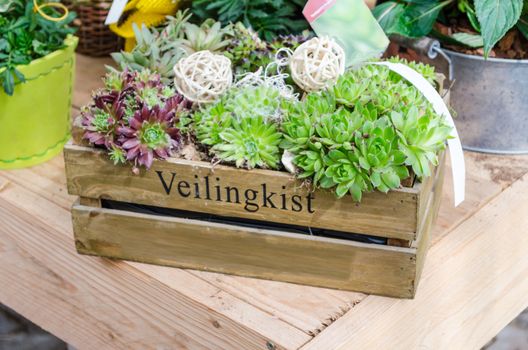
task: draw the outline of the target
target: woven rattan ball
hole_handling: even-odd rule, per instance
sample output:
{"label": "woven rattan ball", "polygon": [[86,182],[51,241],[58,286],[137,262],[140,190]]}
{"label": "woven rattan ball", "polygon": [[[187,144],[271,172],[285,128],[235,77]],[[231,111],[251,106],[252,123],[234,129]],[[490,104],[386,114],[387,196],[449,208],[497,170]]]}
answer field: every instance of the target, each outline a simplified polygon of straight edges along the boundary
{"label": "woven rattan ball", "polygon": [[209,103],[214,101],[228,89],[232,85],[233,77],[231,66],[231,62],[227,57],[218,54],[214,54],[206,50],[197,52],[187,57],[181,59],[174,67],[175,79],[175,86],[179,93],[180,93],[188,99],[194,102],[203,103]]}
{"label": "woven rattan ball", "polygon": [[322,90],[330,84],[335,82],[345,69],[345,54],[343,48],[336,43],[333,39],[326,37],[316,37],[299,46],[294,52],[290,61],[291,76],[297,85],[307,92]]}

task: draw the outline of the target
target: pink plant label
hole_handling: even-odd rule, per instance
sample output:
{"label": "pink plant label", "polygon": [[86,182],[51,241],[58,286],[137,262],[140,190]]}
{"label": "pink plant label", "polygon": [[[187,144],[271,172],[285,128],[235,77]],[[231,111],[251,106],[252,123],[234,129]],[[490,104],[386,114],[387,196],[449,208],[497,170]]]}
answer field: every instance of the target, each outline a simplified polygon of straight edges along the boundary
{"label": "pink plant label", "polygon": [[303,14],[309,23],[311,23],[321,16],[323,14],[337,2],[337,0],[308,0],[308,1],[303,10]]}

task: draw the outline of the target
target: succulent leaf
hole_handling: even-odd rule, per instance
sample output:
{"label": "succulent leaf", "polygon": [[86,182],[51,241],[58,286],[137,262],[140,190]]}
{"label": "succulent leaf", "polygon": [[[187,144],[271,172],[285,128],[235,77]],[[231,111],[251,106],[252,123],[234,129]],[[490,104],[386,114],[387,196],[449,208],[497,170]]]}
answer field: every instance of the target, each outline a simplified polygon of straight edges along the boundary
{"label": "succulent leaf", "polygon": [[277,123],[282,117],[282,97],[276,88],[264,86],[234,88],[218,102],[195,113],[193,126],[198,142],[211,147],[210,152],[223,162],[233,163],[238,167],[256,168],[278,168],[280,161],[280,150],[279,145],[282,140],[282,135],[278,129]]}
{"label": "succulent leaf", "polygon": [[181,146],[181,135],[179,130],[176,126],[180,115],[186,113],[190,104],[172,90],[162,84],[160,75],[145,71],[138,72],[126,71],[119,73],[111,70],[105,78],[105,88],[96,93],[91,104],[83,108],[81,114],[81,124],[85,131],[84,138],[94,145],[103,147],[108,150],[110,159],[116,164],[130,162],[134,165],[135,169],[139,166],[150,167],[155,158],[164,159],[170,156],[174,150]]}
{"label": "succulent leaf", "polygon": [[[369,65],[345,72],[334,86],[320,93],[309,93],[302,102],[287,102],[284,107],[286,113],[281,128],[285,137],[280,146],[294,155],[294,163],[300,170],[298,177],[312,179],[315,186],[334,190],[339,198],[349,193],[355,201],[361,200],[362,193],[375,189],[384,192],[400,187],[402,180],[409,176],[409,166],[420,177],[429,176],[431,172],[430,165],[437,165],[437,153],[445,147],[445,142],[449,137],[451,130],[442,117],[434,113],[430,104],[416,88],[383,66]],[[421,68],[427,72],[431,68]]]}

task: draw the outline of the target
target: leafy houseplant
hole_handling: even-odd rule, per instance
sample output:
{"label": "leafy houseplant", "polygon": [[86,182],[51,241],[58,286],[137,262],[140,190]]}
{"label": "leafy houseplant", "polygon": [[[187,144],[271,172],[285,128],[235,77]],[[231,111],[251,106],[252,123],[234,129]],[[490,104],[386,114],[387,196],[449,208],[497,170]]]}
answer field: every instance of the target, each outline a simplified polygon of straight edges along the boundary
{"label": "leafy houseplant", "polygon": [[[392,1],[380,1],[374,12],[379,22],[387,33],[415,38],[427,35],[437,38],[442,43],[444,56],[449,58],[449,73],[452,84],[451,93],[451,105],[457,112],[458,116],[455,121],[464,148],[473,151],[503,154],[528,154],[528,125],[523,118],[528,107],[528,101],[525,97],[525,80],[521,78],[528,74],[528,0],[416,0]],[[446,66],[441,57],[433,63],[442,69]],[[411,51],[410,55],[419,60],[423,58]]]}
{"label": "leafy houseplant", "polygon": [[[528,39],[528,1],[523,0],[404,0],[380,1],[373,11],[379,22],[388,34],[399,34],[404,36],[416,38],[429,35],[438,37],[443,43],[465,47],[474,48],[483,47],[484,56],[488,56],[494,47],[512,28],[519,31],[524,37]],[[455,27],[453,32],[439,30],[442,26]]]}
{"label": "leafy houseplant", "polygon": [[[58,154],[69,137],[71,100],[75,59],[74,52],[78,39],[70,35],[74,30],[68,25],[75,15],[71,12],[65,19],[57,22],[48,20],[34,10],[34,1],[8,0],[0,2],[0,81],[2,85],[0,92],[0,168],[15,168],[33,165],[44,161]],[[62,15],[51,8],[43,8],[47,16],[56,17]]]}
{"label": "leafy houseplant", "polygon": [[15,83],[25,81],[24,75],[16,67],[20,65],[27,65],[33,60],[47,55],[66,46],[64,40],[68,34],[73,34],[75,30],[69,26],[75,17],[75,13],[70,13],[64,20],[57,22],[47,20],[34,11],[33,2],[20,0],[8,0],[0,3],[0,78],[4,92],[9,95],[13,95]]}
{"label": "leafy houseplant", "polygon": [[218,18],[223,24],[241,22],[248,28],[252,28],[263,38],[269,41],[281,34],[299,33],[308,28],[308,24],[302,16],[302,9],[305,4],[304,0],[226,0],[195,0],[192,4],[192,11],[196,14],[199,19]]}

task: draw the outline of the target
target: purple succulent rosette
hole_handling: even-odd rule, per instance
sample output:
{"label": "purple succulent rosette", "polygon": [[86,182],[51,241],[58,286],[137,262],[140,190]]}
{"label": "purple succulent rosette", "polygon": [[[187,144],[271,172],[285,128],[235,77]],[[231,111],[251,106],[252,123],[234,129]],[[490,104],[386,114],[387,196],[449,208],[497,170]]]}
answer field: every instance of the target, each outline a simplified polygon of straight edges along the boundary
{"label": "purple succulent rosette", "polygon": [[109,152],[110,158],[116,163],[124,163],[128,161],[134,165],[134,172],[138,172],[138,167],[150,168],[154,159],[166,159],[182,146],[182,137],[177,125],[180,116],[189,110],[192,104],[168,86],[163,85],[158,74],[153,74],[148,71],[135,72],[127,71],[122,72],[112,71],[105,78],[105,88],[96,92],[93,97],[93,102],[81,111],[81,124],[84,130],[84,139],[96,146],[106,148]]}

